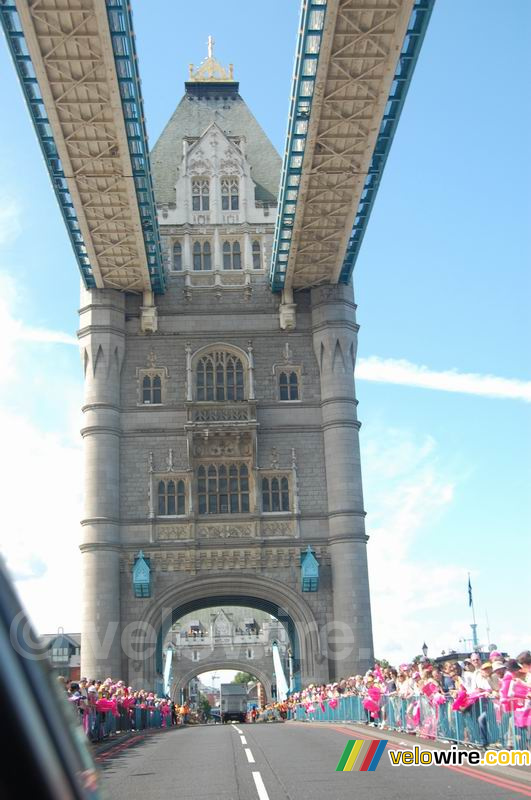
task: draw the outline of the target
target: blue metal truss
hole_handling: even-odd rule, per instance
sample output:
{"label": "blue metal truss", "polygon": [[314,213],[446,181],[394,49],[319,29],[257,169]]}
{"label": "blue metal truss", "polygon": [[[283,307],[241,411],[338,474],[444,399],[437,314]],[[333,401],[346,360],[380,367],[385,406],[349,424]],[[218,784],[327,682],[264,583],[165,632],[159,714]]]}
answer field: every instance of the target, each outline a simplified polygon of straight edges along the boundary
{"label": "blue metal truss", "polygon": [[[273,291],[280,291],[284,287],[303,159],[310,114],[326,7],[326,0],[317,0],[303,4],[296,59],[286,147],[281,178],[278,215],[270,271],[270,283]],[[352,274],[400,116],[433,8],[435,0],[416,0],[409,22],[375,147],[339,278],[340,283],[349,283]]]}
{"label": "blue metal truss", "polygon": [[157,293],[163,293],[165,289],[163,261],[155,204],[143,103],[130,4],[127,0],[106,0],[107,10],[124,117],[138,205],[141,220],[148,267],[153,291]]}
{"label": "blue metal truss", "polygon": [[351,278],[374,203],[378,189],[404,104],[431,15],[436,0],[416,0],[410,19],[377,139],[352,230],[349,240],[339,279],[339,283],[348,283]]}
{"label": "blue metal truss", "polygon": [[284,286],[301,175],[319,56],[327,4],[327,0],[310,0],[303,3],[302,8],[294,71],[293,85],[287,132],[287,142],[283,161],[277,219],[270,272],[270,283],[273,291],[280,291]]}
{"label": "blue metal truss", "polygon": [[15,5],[7,0],[0,0],[0,17],[5,35],[44,158],[77,260],[85,286],[89,288],[95,288],[95,281],[86,248],[61,162],[59,158],[51,127],[46,112],[31,59],[27,47],[19,17]]}
{"label": "blue metal truss", "polygon": [[[142,99],[130,9],[126,2],[119,0],[107,0],[107,9],[127,135],[148,266],[152,288],[157,294],[164,291],[164,275],[162,254],[156,214]],[[42,98],[16,7],[11,0],[0,0],[0,19],[51,180],[67,229],[84,283],[87,288],[95,288],[96,284],[79,223]]]}

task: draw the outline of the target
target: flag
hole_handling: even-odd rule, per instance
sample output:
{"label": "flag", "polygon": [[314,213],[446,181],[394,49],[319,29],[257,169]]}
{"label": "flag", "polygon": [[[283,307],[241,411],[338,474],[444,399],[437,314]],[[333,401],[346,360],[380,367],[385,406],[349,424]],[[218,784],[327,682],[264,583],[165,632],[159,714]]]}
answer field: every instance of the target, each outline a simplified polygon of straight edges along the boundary
{"label": "flag", "polygon": [[469,607],[473,606],[472,589],[470,575],[468,577],[468,591]]}

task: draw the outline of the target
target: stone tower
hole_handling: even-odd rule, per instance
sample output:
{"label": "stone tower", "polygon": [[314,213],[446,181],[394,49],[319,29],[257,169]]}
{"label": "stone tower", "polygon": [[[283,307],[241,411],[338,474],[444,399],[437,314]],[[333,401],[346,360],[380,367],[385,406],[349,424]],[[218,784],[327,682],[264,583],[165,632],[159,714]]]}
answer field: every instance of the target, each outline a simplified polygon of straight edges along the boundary
{"label": "stone tower", "polygon": [[166,292],[156,298],[155,312],[142,306],[140,297],[107,290],[82,291],[80,335],[85,378],[84,437],[86,460],[85,513],[81,528],[84,575],[82,675],[123,678],[133,685],[157,685],[162,672],[162,641],[175,620],[197,609],[230,604],[257,608],[279,617],[290,633],[296,682],[322,681],[365,670],[372,659],[372,636],[354,377],[357,337],[355,307],[351,286],[320,286],[284,299],[270,291],[268,280],[281,160],[238,92],[238,82],[210,55],[188,78],[184,96],[151,153],[154,187],[166,266]]}

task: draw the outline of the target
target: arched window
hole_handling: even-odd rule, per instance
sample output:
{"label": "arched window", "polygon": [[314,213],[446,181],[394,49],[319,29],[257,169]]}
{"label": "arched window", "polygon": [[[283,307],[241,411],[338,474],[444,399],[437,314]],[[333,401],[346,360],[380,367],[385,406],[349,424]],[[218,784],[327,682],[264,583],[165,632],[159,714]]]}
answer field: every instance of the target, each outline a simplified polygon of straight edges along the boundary
{"label": "arched window", "polygon": [[196,371],[196,396],[198,401],[244,401],[244,369],[241,359],[230,353],[220,351],[203,355],[197,362]]}
{"label": "arched window", "polygon": [[172,269],[175,271],[182,271],[182,247],[180,242],[175,241],[173,245],[172,256]]}
{"label": "arched window", "polygon": [[162,400],[161,394],[162,390],[162,381],[160,375],[156,375],[152,377],[145,375],[142,381],[142,400],[143,404],[161,404]]}
{"label": "arched window", "polygon": [[241,248],[239,240],[231,243],[226,240],[223,245],[223,270],[241,270]]}
{"label": "arched window", "polygon": [[192,207],[193,211],[209,211],[209,180],[206,178],[196,178],[192,180]]}
{"label": "arched window", "polygon": [[221,190],[222,210],[239,210],[239,183],[238,178],[234,177],[221,178]]}
{"label": "arched window", "polygon": [[299,400],[299,375],[294,371],[288,372],[281,372],[279,376],[279,395],[281,401],[295,400]]}
{"label": "arched window", "polygon": [[171,480],[160,480],[158,484],[158,514],[162,516],[185,515],[185,484],[183,480]]}
{"label": "arched window", "polygon": [[194,242],[192,251],[193,255],[193,267],[194,271],[200,271],[211,270],[211,246],[208,240],[201,243],[199,240]]}
{"label": "arched window", "polygon": [[286,512],[290,510],[289,480],[285,475],[281,477],[265,478],[262,479],[262,509],[264,513],[279,512]]}
{"label": "arched window", "polygon": [[197,472],[198,514],[249,513],[249,476],[248,467],[244,464],[217,465],[211,464],[207,467],[200,465]]}
{"label": "arched window", "polygon": [[258,270],[262,268],[261,249],[261,245],[259,241],[253,241],[252,246],[252,255],[253,269]]}

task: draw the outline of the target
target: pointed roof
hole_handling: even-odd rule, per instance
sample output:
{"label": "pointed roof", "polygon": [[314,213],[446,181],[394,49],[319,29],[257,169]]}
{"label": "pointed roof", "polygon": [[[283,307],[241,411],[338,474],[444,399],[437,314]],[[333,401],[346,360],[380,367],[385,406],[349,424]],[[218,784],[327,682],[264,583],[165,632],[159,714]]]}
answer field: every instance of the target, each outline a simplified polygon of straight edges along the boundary
{"label": "pointed roof", "polygon": [[171,204],[175,202],[175,186],[183,154],[182,142],[184,137],[201,137],[212,122],[216,123],[227,136],[245,136],[245,150],[251,169],[251,176],[256,184],[255,199],[261,202],[276,203],[280,181],[281,159],[278,153],[238,92],[238,82],[225,83],[203,80],[185,83],[186,92],[155,145],[150,155],[155,195],[157,204]]}

